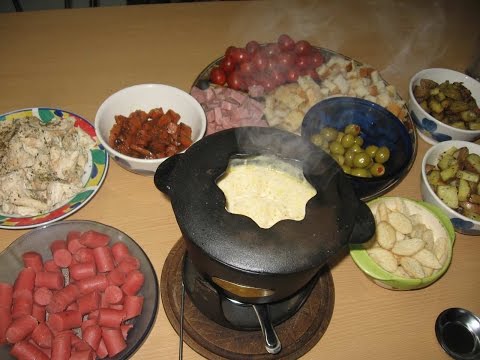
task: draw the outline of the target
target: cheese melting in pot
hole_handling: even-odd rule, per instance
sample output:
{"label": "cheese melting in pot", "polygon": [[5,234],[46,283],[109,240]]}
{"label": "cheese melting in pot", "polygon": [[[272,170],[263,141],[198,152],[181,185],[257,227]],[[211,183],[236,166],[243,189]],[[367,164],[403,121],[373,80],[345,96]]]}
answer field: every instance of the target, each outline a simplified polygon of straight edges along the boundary
{"label": "cheese melting in pot", "polygon": [[317,193],[315,189],[305,178],[301,168],[274,156],[260,155],[246,159],[231,159],[224,175],[217,183],[218,187],[222,190],[226,198],[226,210],[234,214],[246,215],[256,222],[260,228],[269,228],[281,220],[289,219],[299,221],[304,219],[306,204]]}

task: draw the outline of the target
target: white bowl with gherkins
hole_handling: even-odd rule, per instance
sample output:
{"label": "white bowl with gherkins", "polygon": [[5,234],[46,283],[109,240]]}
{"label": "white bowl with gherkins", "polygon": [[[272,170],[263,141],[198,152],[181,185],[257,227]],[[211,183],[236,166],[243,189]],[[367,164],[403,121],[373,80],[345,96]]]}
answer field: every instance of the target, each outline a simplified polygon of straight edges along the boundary
{"label": "white bowl with gherkins", "polygon": [[456,232],[471,235],[480,235],[480,145],[471,142],[454,140],[437,143],[427,151],[422,161],[421,190],[423,200],[438,206],[444,211],[451,220]]}

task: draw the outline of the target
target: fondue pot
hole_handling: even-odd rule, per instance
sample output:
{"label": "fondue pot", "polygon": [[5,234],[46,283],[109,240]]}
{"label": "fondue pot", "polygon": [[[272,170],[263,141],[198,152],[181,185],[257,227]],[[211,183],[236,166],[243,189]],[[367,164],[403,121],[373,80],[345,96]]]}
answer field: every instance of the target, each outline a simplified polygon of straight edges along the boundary
{"label": "fondue pot", "polygon": [[[241,127],[222,131],[205,137],[191,146],[186,152],[170,157],[158,167],[154,179],[156,187],[170,198],[175,215],[186,245],[188,256],[198,272],[232,299],[251,304],[266,304],[288,298],[307,285],[332,256],[336,255],[350,243],[362,243],[371,238],[375,230],[374,219],[369,209],[355,194],[351,185],[344,175],[342,170],[330,156],[301,137],[278,129],[258,127]],[[232,156],[252,156],[265,154],[300,162],[306,179],[316,189],[317,194],[307,202],[305,218],[301,221],[281,220],[268,229],[260,228],[250,217],[229,213],[226,209],[226,198],[216,182],[224,173]]]}

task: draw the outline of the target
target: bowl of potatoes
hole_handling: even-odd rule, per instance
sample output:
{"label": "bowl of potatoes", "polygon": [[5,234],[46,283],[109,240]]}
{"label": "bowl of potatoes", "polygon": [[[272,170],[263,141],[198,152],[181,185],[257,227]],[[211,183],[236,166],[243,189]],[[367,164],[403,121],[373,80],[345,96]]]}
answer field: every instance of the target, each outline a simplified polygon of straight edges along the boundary
{"label": "bowl of potatoes", "polygon": [[375,235],[367,243],[350,246],[350,255],[358,267],[376,284],[389,290],[411,290],[423,288],[432,284],[443,276],[450,265],[455,237],[455,232],[450,220],[437,206],[424,202],[401,197],[393,197],[383,196],[367,203],[375,217],[376,229]]}
{"label": "bowl of potatoes", "polygon": [[443,141],[454,140],[473,141],[480,137],[480,82],[462,73],[450,69],[440,68],[431,68],[422,70],[413,75],[409,84],[409,97],[408,108],[421,138],[432,145]]}
{"label": "bowl of potatoes", "polygon": [[439,207],[450,219],[457,232],[469,235],[480,235],[480,145],[471,142],[454,140],[437,143],[427,151],[422,161],[421,186],[421,192],[423,200]]}

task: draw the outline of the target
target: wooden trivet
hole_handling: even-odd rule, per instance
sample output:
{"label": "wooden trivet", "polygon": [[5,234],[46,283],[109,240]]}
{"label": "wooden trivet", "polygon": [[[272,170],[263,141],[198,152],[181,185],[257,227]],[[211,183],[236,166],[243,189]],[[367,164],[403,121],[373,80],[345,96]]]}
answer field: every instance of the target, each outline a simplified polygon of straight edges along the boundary
{"label": "wooden trivet", "polygon": [[[299,311],[286,321],[276,326],[275,329],[282,345],[282,351],[276,355],[267,354],[263,337],[260,331],[238,331],[223,327],[204,316],[193,304],[186,293],[185,295],[184,310],[184,342],[199,354],[209,359],[216,360],[244,360],[277,359],[288,360],[297,359],[306,353],[318,342],[325,332],[332,316],[334,305],[334,290],[333,279],[328,268],[319,278],[310,295]],[[162,270],[161,279],[161,298],[168,319],[177,333],[179,333],[180,307],[181,301],[181,276],[185,246],[182,238],[174,246],[168,255]]]}

